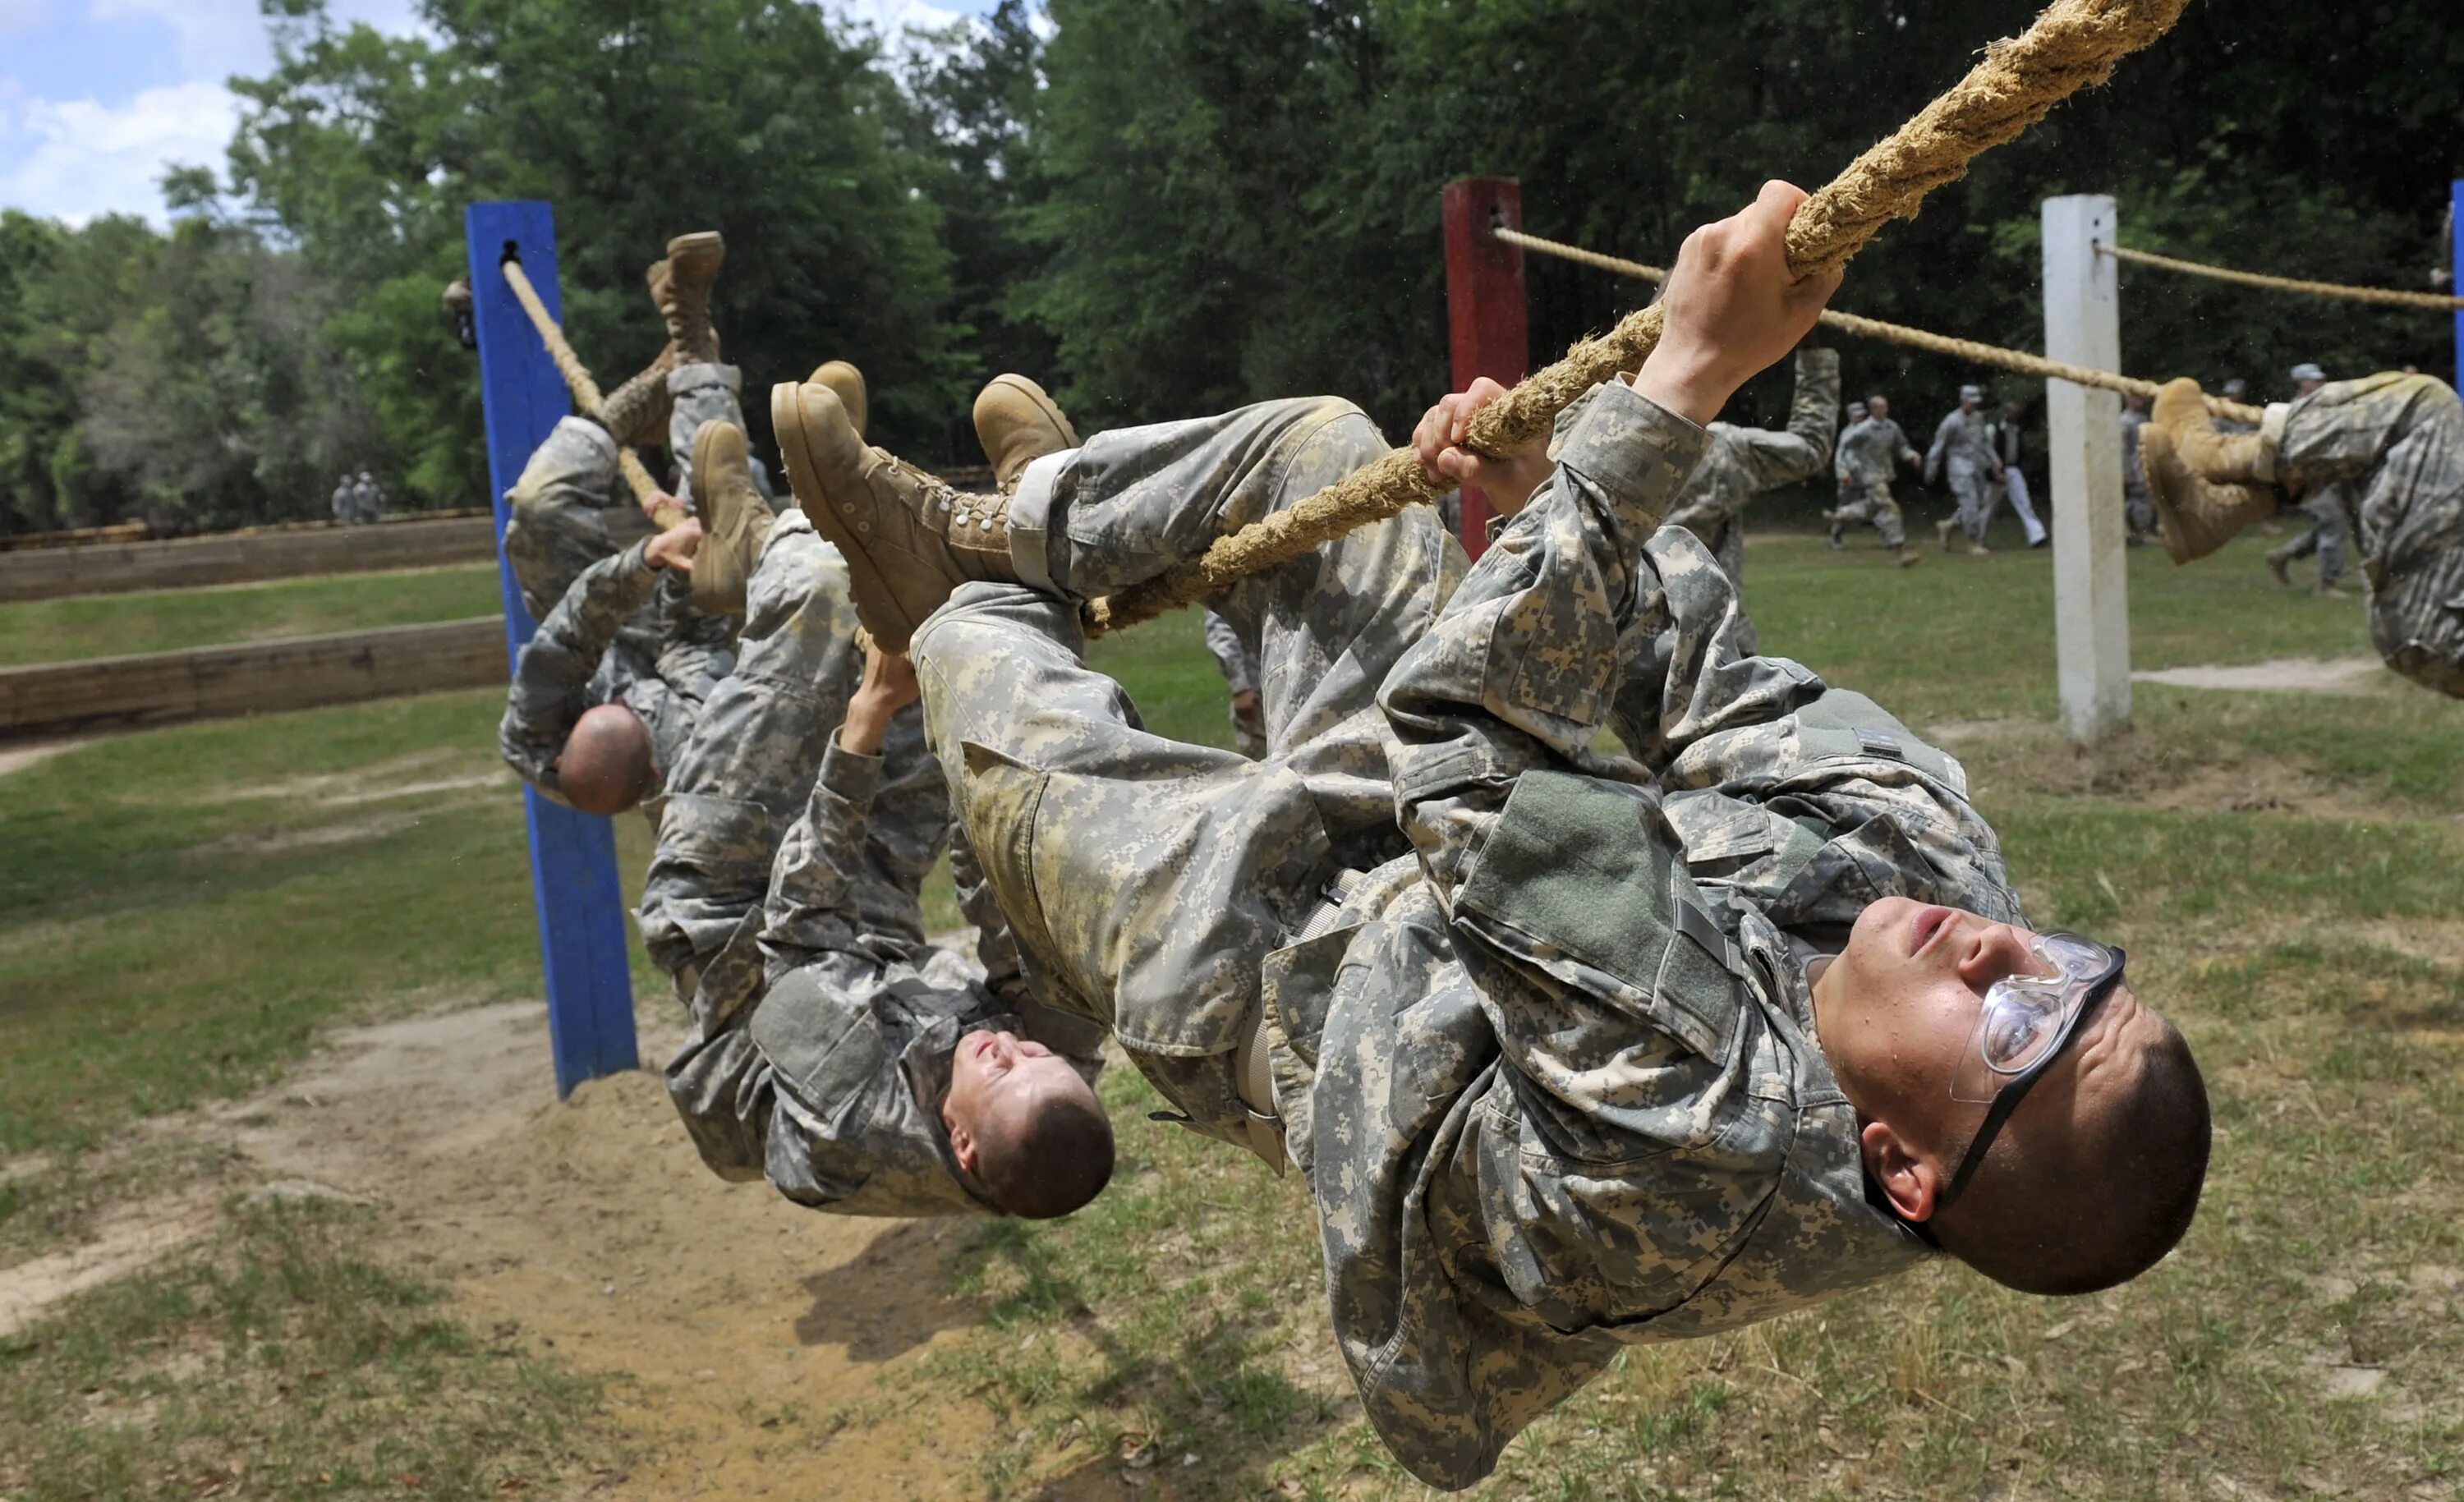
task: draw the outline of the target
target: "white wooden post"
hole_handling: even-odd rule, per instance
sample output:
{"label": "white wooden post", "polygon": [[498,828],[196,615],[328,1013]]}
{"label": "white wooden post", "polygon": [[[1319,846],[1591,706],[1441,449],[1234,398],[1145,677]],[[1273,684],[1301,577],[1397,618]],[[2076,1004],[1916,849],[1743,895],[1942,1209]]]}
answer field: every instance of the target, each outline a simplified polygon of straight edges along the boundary
{"label": "white wooden post", "polygon": [[[2124,512],[2118,396],[2054,380],[2047,386],[2058,684],[2063,727],[2073,741],[2089,745],[2127,729],[2131,712]],[[2116,261],[2096,252],[2096,243],[2114,243],[2117,221],[2115,199],[2099,194],[2047,199],[2041,208],[2047,356],[2055,360],[2117,372],[2121,369]]]}

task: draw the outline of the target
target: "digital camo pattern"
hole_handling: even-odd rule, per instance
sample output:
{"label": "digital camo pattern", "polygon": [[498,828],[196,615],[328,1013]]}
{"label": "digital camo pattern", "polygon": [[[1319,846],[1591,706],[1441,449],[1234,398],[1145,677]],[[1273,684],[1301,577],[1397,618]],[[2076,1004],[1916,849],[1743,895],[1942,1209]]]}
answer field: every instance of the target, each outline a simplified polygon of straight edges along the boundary
{"label": "digital camo pattern", "polygon": [[[693,611],[684,580],[646,563],[646,538],[600,553],[610,537],[609,513],[592,500],[605,496],[617,469],[613,442],[595,424],[566,418],[533,455],[513,492],[505,547],[527,600],[561,578],[565,581],[539,614],[539,625],[517,658],[499,731],[499,751],[513,770],[547,795],[563,801],[554,764],[581,714],[602,704],[623,703],[641,718],[650,734],[655,765],[663,776],[680,761],[704,702],[734,666],[734,622]],[[656,796],[644,803],[645,814],[657,822],[661,801]]]}
{"label": "digital camo pattern", "polygon": [[1837,520],[1868,522],[1876,528],[1885,548],[1896,550],[1905,546],[1904,516],[1890,488],[1899,464],[1919,465],[1924,461],[1912,448],[1896,420],[1868,417],[1849,426],[1838,438],[1836,472],[1842,477],[1851,497],[1834,512]]}
{"label": "digital camo pattern", "polygon": [[2023,434],[2019,422],[1998,416],[1989,426],[1990,441],[2003,468],[1988,489],[1985,496],[1983,523],[1974,534],[1981,539],[1984,527],[1990,527],[1995,510],[2007,500],[2023,528],[2029,546],[2035,546],[2046,537],[2048,532],[2035,511],[2029,486],[2022,467]]}
{"label": "digital camo pattern", "polygon": [[2316,556],[2317,581],[2323,588],[2339,580],[2348,569],[2348,518],[2354,507],[2342,482],[2321,487],[2305,494],[2296,507],[2311,523],[2297,536],[2272,552],[2272,555],[2290,561]]}
{"label": "digital camo pattern", "polygon": [[1211,607],[1202,610],[1204,642],[1225,681],[1227,694],[1233,701],[1227,711],[1236,735],[1236,750],[1252,760],[1263,758],[1266,750],[1263,714],[1254,710],[1245,716],[1237,701],[1243,694],[1255,694],[1259,687],[1256,654],[1231,623]]}
{"label": "digital camo pattern", "polygon": [[[1812,1040],[1802,970],[1769,912],[1822,936],[1892,889],[2015,917],[1993,838],[1966,803],[1960,771],[1862,698],[1833,692],[1796,664],[1739,657],[1734,585],[1689,533],[1653,530],[1702,450],[1703,433],[1618,386],[1603,388],[1560,446],[1558,473],[1458,594],[1459,552],[1413,511],[1238,592],[1228,605],[1259,611],[1271,755],[1262,766],[1144,735],[1118,686],[1084,668],[1073,605],[1018,585],[963,585],[914,643],[933,737],[949,766],[960,811],[1046,999],[1114,1025],[1131,1055],[1198,1129],[1246,1144],[1227,1061],[1253,990],[1267,1008],[1277,1107],[1318,1206],[1335,1328],[1372,1417],[1392,1450],[1423,1480],[1461,1487],[1485,1474],[1511,1435],[1596,1373],[1622,1341],[1694,1336],[1763,1318],[1909,1264],[1922,1250],[1865,1200],[1853,1118]],[[1061,576],[1099,594],[1258,513],[1256,479],[1281,469],[1294,496],[1383,446],[1339,403],[1283,403],[1212,422],[1099,437],[1102,484],[1065,484],[1037,526]],[[1614,716],[1672,794],[1589,775],[1592,737]],[[1316,406],[1355,434],[1309,464],[1282,463]],[[1320,908],[1331,868],[1357,871],[1331,932],[1287,942]],[[1359,716],[1380,685],[1397,747]]]}
{"label": "digital camo pattern", "polygon": [[1895,420],[1868,417],[1851,425],[1838,437],[1837,469],[1853,480],[1866,485],[1888,484],[1895,476],[1898,464],[1919,465],[1921,461]]}
{"label": "digital camo pattern", "polygon": [[2278,446],[2278,473],[2289,484],[2303,489],[2344,482],[2364,574],[2371,587],[2369,610],[2373,642],[2392,668],[2418,683],[2452,695],[2464,696],[2464,411],[2453,389],[2431,376],[2385,374],[2328,384],[2290,405]]}
{"label": "digital camo pattern", "polygon": [[[1671,510],[1669,523],[1686,528],[1704,542],[1741,588],[1744,555],[1743,512],[1757,494],[1817,477],[1831,465],[1839,407],[1839,356],[1835,350],[1801,349],[1794,358],[1795,385],[1787,427],[1777,432],[1716,422],[1708,425],[1705,450]],[[1756,639],[1749,622],[1744,646],[1752,652]]]}
{"label": "digital camo pattern", "polygon": [[503,539],[504,550],[534,622],[545,619],[587,567],[649,535],[650,526],[635,507],[611,503],[618,469],[616,443],[600,424],[578,416],[563,417],[531,457],[507,497],[510,514]]}
{"label": "digital camo pattern", "polygon": [[2149,419],[2145,411],[2133,409],[2124,404],[2119,418],[2120,438],[2123,452],[2125,520],[2130,533],[2145,534],[2156,532],[2158,523],[2151,495],[2146,485],[2140,448],[2140,430]]}
{"label": "digital camo pattern", "polygon": [[[743,429],[746,425],[740,407],[741,374],[737,366],[697,362],[677,367],[667,378],[672,403],[668,438],[673,472],[671,492],[691,506],[693,499],[691,469],[693,442],[703,424],[716,420]],[[762,459],[751,455],[748,462],[756,487],[765,498],[777,495]]]}
{"label": "digital camo pattern", "polygon": [[1042,999],[1106,1026],[1195,1129],[1247,1146],[1249,1119],[1233,1078],[1234,1053],[1259,996],[1261,963],[1307,920],[1337,869],[1370,867],[1404,852],[1394,819],[1375,690],[1460,578],[1463,554],[1426,507],[1357,531],[1282,570],[1242,581],[1214,603],[1243,640],[1256,640],[1268,755],[1263,762],[1146,734],[1121,687],[1085,665],[1075,598],[1109,593],[1196,553],[1216,535],[1307,496],[1387,450],[1374,424],[1349,403],[1306,400],[1265,403],[1217,418],[1103,433],[1059,466],[1047,492],[1029,481],[1012,511],[1013,549],[1072,592],[1072,599],[1018,585],[966,584],[915,636],[932,741],[944,759],[960,816]]}
{"label": "digital camo pattern", "polygon": [[[773,861],[788,823],[801,812],[862,671],[847,566],[836,548],[818,534],[801,512],[790,510],[775,519],[746,588],[747,608],[733,673],[715,686],[665,786],[668,797],[637,919],[649,953],[670,976],[710,962],[746,913],[759,907],[770,886]],[[916,838],[936,848],[948,816],[935,772]],[[911,811],[894,802],[886,827],[904,829]]]}
{"label": "digital camo pattern", "polygon": [[1956,521],[1972,541],[1982,542],[1989,514],[1988,488],[2000,467],[1992,445],[1990,419],[1981,407],[1974,411],[1956,407],[1941,421],[1925,459],[1925,472],[1929,480],[1938,474],[1944,477],[1957,503]]}
{"label": "digital camo pattern", "polygon": [[[1697,429],[1627,391],[1605,396],[1535,503],[1503,534],[1385,689],[1398,806],[1425,876],[1386,902],[1349,942],[1334,974],[1316,1058],[1309,1142],[1338,1335],[1381,1436],[1423,1480],[1460,1487],[1485,1476],[1510,1437],[1601,1369],[1619,1343],[1702,1335],[1768,1317],[1910,1264],[1922,1249],[1866,1201],[1854,1119],[1811,1035],[1810,998],[1777,920],[1827,931],[1894,887],[2015,915],[1992,836],[1967,805],[1956,768],[1859,697],[1834,693],[1796,664],[1739,655],[1734,584],[1689,533],[1652,528],[1703,439]],[[1591,739],[1611,720],[1667,792],[1583,774]]]}
{"label": "digital camo pattern", "polygon": [[[881,757],[857,756],[830,745],[801,817],[779,852],[779,876],[766,907],[748,911],[690,1001],[688,1036],[665,1071],[670,1094],[708,1166],[733,1182],[765,1178],[791,1202],[837,1213],[894,1216],[999,1213],[981,1185],[958,1168],[939,1116],[957,1043],[968,1031],[1015,1023],[962,958],[924,943],[912,850],[905,839],[874,840],[873,819],[885,792],[913,797],[925,785],[938,797],[939,773],[925,754],[913,710]],[[895,761],[904,768],[885,786],[885,773]]]}

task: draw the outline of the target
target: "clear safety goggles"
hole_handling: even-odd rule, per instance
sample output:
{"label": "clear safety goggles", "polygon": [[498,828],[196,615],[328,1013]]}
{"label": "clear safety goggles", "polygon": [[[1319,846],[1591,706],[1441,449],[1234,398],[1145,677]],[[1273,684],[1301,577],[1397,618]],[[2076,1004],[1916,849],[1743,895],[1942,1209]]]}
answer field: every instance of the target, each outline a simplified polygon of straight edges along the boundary
{"label": "clear safety goggles", "polygon": [[1936,1197],[1936,1213],[1964,1190],[1995,1138],[2034,1083],[2055,1063],[2095,1010],[2122,982],[2125,962],[2124,951],[2070,932],[2036,934],[2030,947],[2044,969],[2036,975],[2012,975],[1988,986],[1969,1043],[1954,1072],[1949,1094],[1963,1102],[1991,1104],[1947,1189]]}

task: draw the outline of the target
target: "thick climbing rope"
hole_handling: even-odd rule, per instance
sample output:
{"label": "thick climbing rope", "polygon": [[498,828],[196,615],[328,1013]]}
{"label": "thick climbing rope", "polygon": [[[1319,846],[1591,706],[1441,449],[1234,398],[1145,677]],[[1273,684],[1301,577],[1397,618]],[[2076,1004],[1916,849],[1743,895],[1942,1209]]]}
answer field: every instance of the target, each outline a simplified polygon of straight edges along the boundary
{"label": "thick climbing rope", "polygon": [[[2178,20],[2189,0],[2055,0],[2023,35],[1992,43],[1968,76],[1894,134],[1870,148],[1799,207],[1788,230],[1789,267],[1800,278],[1839,268],[1890,220],[1914,215],[1926,193],[1962,176],[1975,156],[2028,130],[2065,97],[2106,79],[2119,60],[2162,37]],[[1211,596],[1241,577],[1289,561],[1352,530],[1397,514],[1408,504],[1433,499],[1444,487],[1425,475],[1412,451],[1397,450],[1334,486],[1213,543],[1202,557],[1087,608],[1090,631],[1127,626]],[[1491,456],[1525,450],[1544,438],[1557,414],[1584,392],[1622,370],[1637,369],[1659,340],[1663,314],[1656,303],[1630,316],[1607,335],[1576,344],[1562,360],[1528,378],[1473,419],[1465,446]]]}
{"label": "thick climbing rope", "polygon": [[[596,417],[604,411],[605,402],[592,376],[547,310],[518,260],[507,258],[499,266],[515,296],[526,312],[582,411]],[[619,467],[638,503],[646,508],[654,525],[664,531],[681,523],[688,514],[674,499],[666,497],[632,447],[620,445],[618,451]]]}
{"label": "thick climbing rope", "polygon": [[[1967,362],[2138,396],[2152,402],[2160,389],[2159,383],[2089,367],[2077,366],[2033,354],[1828,309],[1820,316],[1821,324],[1855,336],[1877,338],[1940,354]],[[1500,241],[1529,250],[1644,281],[1664,282],[1668,271],[1498,226],[1490,232]],[[2214,397],[2204,398],[2211,414],[2231,421],[2258,424],[2264,410]]]}
{"label": "thick climbing rope", "polygon": [[2439,312],[2464,311],[2464,296],[2392,289],[2374,288],[2298,279],[2233,270],[2099,242],[2094,249],[2120,261],[2257,288],[2383,305]]}

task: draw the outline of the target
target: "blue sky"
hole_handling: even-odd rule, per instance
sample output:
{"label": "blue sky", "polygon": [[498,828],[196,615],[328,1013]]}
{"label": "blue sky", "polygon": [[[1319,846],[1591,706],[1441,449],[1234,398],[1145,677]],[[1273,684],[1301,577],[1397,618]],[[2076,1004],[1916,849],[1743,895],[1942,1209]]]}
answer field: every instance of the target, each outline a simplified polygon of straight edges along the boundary
{"label": "blue sky", "polygon": [[[236,111],[223,79],[264,71],[272,57],[255,0],[0,0],[0,206],[80,222],[104,212],[131,212],[161,222],[164,210],[156,181],[170,163],[203,163],[220,169]],[[893,31],[902,24],[946,24],[957,13],[983,13],[995,0],[827,0],[830,8]],[[396,32],[414,29],[413,0],[331,0],[335,15]]]}

